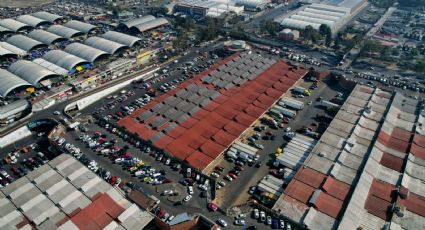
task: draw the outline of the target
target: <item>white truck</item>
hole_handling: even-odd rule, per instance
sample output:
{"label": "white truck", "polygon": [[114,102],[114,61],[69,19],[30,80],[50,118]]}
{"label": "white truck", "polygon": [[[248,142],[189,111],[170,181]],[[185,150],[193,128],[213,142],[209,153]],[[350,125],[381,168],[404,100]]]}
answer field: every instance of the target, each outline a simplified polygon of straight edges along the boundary
{"label": "white truck", "polygon": [[336,104],[326,100],[323,100],[319,103],[323,106],[327,108],[325,109],[339,109],[340,105]]}
{"label": "white truck", "polygon": [[297,113],[295,112],[297,111],[293,111],[282,107],[278,105],[275,105],[273,108],[273,109],[278,111],[283,115],[287,117],[291,118],[295,117]]}
{"label": "white truck", "polygon": [[304,103],[300,101],[291,98],[285,97],[279,101],[278,105],[293,108],[297,110],[299,110],[303,109],[304,105]]}

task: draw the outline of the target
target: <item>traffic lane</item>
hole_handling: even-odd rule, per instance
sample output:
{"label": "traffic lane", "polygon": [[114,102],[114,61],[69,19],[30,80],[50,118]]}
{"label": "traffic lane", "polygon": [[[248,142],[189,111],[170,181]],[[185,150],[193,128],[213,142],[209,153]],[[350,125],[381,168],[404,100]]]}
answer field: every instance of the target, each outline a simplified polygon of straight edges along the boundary
{"label": "traffic lane", "polygon": [[[91,160],[95,160],[104,168],[109,171],[109,169],[114,169],[111,173],[111,175],[116,175],[127,181],[131,181],[138,185],[142,185],[142,188],[147,192],[154,195],[167,205],[167,211],[169,212],[171,206],[173,207],[173,211],[179,211],[178,206],[171,202],[165,197],[158,194],[155,186],[141,182],[141,179],[133,176],[129,173],[129,171],[118,164],[113,163],[109,158],[99,155],[86,146],[83,142],[78,140],[78,137],[87,133],[82,133],[75,131],[70,133],[72,134],[71,139],[73,144],[88,152]],[[155,160],[156,159],[125,142],[123,140],[92,123],[88,128],[94,131],[88,132],[91,134],[97,131],[107,135],[107,139],[111,139],[111,137],[117,140],[116,146],[121,147],[126,145],[129,146],[128,152],[134,157],[136,157],[144,161],[146,165],[154,167],[158,171],[163,169],[166,173],[166,177],[172,180],[172,182],[178,183],[179,180],[183,179],[183,175],[178,172],[173,170],[168,166],[160,162]],[[185,203],[181,207],[189,208],[195,211],[201,212],[207,205],[206,199],[199,196],[201,192],[195,185],[193,198],[189,202]],[[174,212],[172,214],[178,214],[181,212]]]}

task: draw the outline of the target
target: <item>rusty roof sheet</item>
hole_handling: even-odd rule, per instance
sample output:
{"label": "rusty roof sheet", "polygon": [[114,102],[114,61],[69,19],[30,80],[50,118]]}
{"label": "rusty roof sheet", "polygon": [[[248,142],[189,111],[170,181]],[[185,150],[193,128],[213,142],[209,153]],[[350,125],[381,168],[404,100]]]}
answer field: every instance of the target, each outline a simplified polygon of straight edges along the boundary
{"label": "rusty roof sheet", "polygon": [[384,152],[380,161],[380,164],[386,167],[399,172],[402,172],[404,167],[404,160],[398,157],[385,152]]}
{"label": "rusty roof sheet", "polygon": [[198,151],[195,151],[189,156],[184,160],[187,162],[193,167],[199,170],[202,170],[208,166],[214,159]]}
{"label": "rusty roof sheet", "polygon": [[323,185],[322,190],[323,190],[328,194],[342,201],[344,201],[347,197],[350,191],[350,185],[336,179],[335,179],[329,175],[326,179],[325,183]]}
{"label": "rusty roof sheet", "polygon": [[343,205],[343,201],[340,200],[320,190],[316,190],[310,200],[309,203],[318,210],[326,214],[335,219],[339,217],[342,211]]}
{"label": "rusty roof sheet", "polygon": [[294,180],[293,178],[284,191],[285,194],[305,204],[308,204],[308,202],[312,194],[314,193],[315,189],[312,187],[302,182],[295,179]]}
{"label": "rusty roof sheet", "polygon": [[300,167],[296,174],[295,174],[294,178],[312,187],[316,188],[320,188],[326,177],[326,175],[307,167]]}

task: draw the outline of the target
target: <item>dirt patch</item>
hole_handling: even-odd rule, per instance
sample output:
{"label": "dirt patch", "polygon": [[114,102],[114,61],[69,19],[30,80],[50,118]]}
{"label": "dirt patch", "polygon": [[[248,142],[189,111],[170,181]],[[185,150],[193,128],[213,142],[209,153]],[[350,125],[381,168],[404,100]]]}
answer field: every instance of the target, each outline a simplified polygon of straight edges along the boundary
{"label": "dirt patch", "polygon": [[47,4],[53,2],[57,1],[55,0],[0,0],[0,7],[22,8],[33,7],[37,7],[41,5]]}

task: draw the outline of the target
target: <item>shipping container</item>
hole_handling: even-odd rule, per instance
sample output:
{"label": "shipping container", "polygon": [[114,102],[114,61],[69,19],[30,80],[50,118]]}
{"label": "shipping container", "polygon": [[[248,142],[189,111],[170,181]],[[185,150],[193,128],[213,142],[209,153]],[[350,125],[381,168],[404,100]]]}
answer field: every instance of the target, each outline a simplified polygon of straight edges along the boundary
{"label": "shipping container", "polygon": [[278,111],[283,115],[287,117],[292,118],[296,116],[297,112],[295,111],[290,110],[282,107],[278,105],[275,105],[273,108],[273,109]]}
{"label": "shipping container", "polygon": [[303,109],[304,105],[304,103],[300,101],[291,98],[285,97],[281,99],[278,104],[281,106],[283,106],[293,108],[299,110]]}

